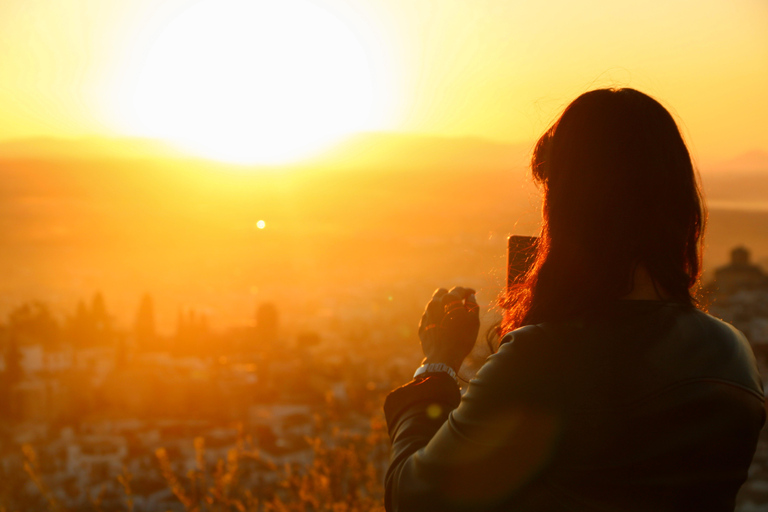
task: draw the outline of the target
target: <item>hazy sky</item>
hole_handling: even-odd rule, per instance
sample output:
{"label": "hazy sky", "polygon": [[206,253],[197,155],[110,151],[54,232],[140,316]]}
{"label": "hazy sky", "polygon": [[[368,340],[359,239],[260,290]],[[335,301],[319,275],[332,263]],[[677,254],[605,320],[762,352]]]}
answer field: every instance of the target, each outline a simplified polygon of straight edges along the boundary
{"label": "hazy sky", "polygon": [[[330,107],[312,112],[304,136],[309,143],[323,143],[322,132],[337,134],[360,130],[389,130],[455,136],[476,136],[511,142],[531,141],[548,125],[560,109],[578,94],[596,86],[632,86],[657,97],[681,119],[695,155],[708,160],[725,159],[753,149],[768,150],[765,122],[768,108],[768,3],[764,0],[602,0],[598,1],[396,0],[254,0],[243,11],[246,0],[2,0],[0,10],[0,140],[33,136],[132,135],[211,138],[210,132],[231,140],[244,131],[243,122],[212,114],[218,107],[244,104],[262,113],[275,94],[282,94],[303,112],[320,103]],[[260,88],[278,64],[267,64],[264,56],[277,55],[297,86],[278,91]],[[323,11],[324,25],[302,39],[293,35],[302,20],[313,20]],[[320,64],[344,82],[323,81],[312,66],[323,53],[332,55]],[[263,16],[262,2],[278,5],[266,19],[250,21],[247,14]],[[209,126],[216,132],[188,131],[197,126]],[[328,46],[322,46],[330,34],[342,34]],[[287,134],[296,123],[285,113]],[[158,92],[160,83],[177,103]],[[280,116],[285,104],[278,103],[273,116]],[[218,24],[213,28],[203,25],[209,18]],[[179,71],[169,63],[187,62]],[[193,48],[194,54],[184,55],[184,48]],[[248,87],[233,87],[242,79]],[[265,126],[249,127],[255,134]]]}

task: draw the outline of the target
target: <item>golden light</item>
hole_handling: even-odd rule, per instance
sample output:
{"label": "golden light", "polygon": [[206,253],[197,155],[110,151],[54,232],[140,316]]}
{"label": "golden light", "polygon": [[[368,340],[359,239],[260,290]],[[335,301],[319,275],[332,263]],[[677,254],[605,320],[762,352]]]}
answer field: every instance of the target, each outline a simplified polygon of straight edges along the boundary
{"label": "golden light", "polygon": [[133,97],[130,123],[139,134],[164,139],[200,155],[237,163],[281,163],[305,157],[352,133],[368,128],[373,99],[372,75],[365,51],[351,30],[331,13],[305,0],[202,0],[175,18],[155,41],[141,71]]}
{"label": "golden light", "polygon": [[257,220],[256,227],[259,229],[264,229],[266,224],[264,220],[259,220],[258,222]]}

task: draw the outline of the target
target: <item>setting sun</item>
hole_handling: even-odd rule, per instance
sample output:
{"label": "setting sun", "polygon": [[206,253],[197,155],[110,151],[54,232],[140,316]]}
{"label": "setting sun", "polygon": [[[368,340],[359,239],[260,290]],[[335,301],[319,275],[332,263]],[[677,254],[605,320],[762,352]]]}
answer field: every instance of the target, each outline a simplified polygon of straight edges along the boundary
{"label": "setting sun", "polygon": [[200,155],[238,163],[280,163],[306,156],[351,133],[367,128],[373,99],[371,70],[364,49],[350,29],[326,10],[304,0],[272,0],[256,2],[241,0],[205,0],[187,9],[171,21],[155,42],[141,71],[134,94],[130,123],[140,135],[162,138]]}

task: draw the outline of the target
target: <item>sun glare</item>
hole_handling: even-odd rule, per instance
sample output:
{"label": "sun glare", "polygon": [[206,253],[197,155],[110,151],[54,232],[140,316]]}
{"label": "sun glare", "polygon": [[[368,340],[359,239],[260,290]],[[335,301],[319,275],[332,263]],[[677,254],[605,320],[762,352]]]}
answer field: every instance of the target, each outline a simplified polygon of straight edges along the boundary
{"label": "sun glare", "polygon": [[372,75],[365,51],[351,30],[332,14],[305,0],[203,0],[185,11],[171,22],[154,43],[141,72],[134,95],[131,124],[142,135],[164,139],[202,156],[238,163],[282,163],[306,157],[351,133],[368,128],[373,98]]}

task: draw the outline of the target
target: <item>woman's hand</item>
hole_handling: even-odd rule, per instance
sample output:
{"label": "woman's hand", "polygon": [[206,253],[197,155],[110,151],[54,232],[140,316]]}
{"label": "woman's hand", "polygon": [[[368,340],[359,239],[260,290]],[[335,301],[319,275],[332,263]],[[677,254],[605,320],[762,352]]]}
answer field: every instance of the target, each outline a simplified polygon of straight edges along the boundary
{"label": "woman's hand", "polygon": [[436,290],[426,308],[420,322],[418,331],[423,351],[426,357],[425,363],[443,363],[448,365],[458,372],[465,357],[469,354],[473,347],[479,331],[479,307],[474,297],[475,291],[469,288],[455,287],[449,291],[442,288]]}

